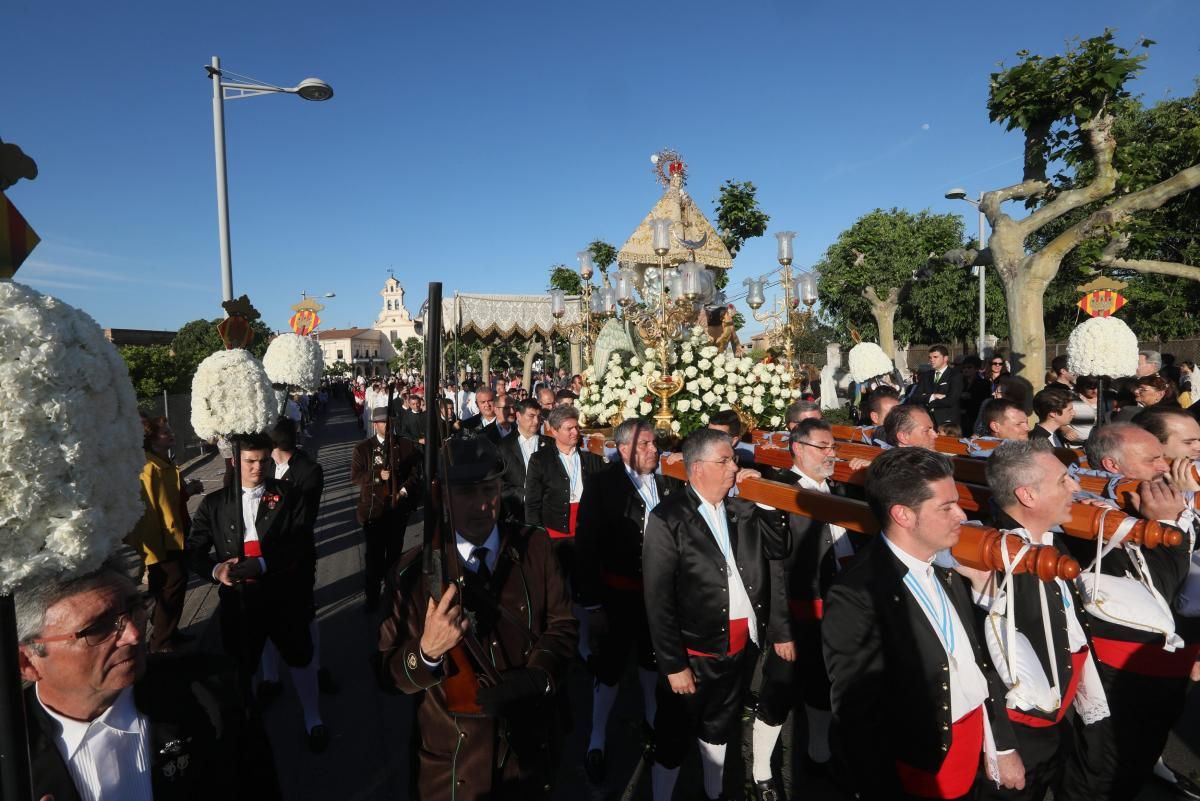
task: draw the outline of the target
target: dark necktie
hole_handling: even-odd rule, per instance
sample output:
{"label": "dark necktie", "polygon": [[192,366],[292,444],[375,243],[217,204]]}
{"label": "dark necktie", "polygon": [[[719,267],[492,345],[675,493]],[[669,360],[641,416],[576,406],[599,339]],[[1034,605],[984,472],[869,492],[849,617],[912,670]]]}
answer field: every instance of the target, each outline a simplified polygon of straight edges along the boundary
{"label": "dark necktie", "polygon": [[491,578],[491,572],[487,565],[487,557],[489,553],[489,549],[485,547],[477,547],[472,552],[472,558],[476,560],[477,567],[476,572],[477,577],[485,583],[489,582]]}

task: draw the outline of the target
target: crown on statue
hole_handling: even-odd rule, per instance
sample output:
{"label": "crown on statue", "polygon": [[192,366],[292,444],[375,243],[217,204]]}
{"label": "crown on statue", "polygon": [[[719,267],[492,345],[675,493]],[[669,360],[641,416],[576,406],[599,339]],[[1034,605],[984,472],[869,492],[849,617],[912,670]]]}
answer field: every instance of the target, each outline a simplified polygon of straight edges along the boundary
{"label": "crown on statue", "polygon": [[228,316],[217,326],[218,332],[226,349],[246,348],[253,342],[254,332],[250,325],[251,321],[259,319],[261,315],[252,305],[247,295],[243,295],[236,299],[225,301],[221,304]]}

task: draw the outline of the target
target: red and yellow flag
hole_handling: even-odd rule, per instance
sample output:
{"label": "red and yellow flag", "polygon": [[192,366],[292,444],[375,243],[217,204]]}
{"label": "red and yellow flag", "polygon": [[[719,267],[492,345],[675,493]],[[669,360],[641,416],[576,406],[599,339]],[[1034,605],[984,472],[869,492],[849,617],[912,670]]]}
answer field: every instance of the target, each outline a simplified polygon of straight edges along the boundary
{"label": "red and yellow flag", "polygon": [[1078,307],[1093,317],[1108,317],[1127,303],[1126,299],[1118,292],[1113,290],[1102,290],[1098,289],[1090,292],[1078,301]]}
{"label": "red and yellow flag", "polygon": [[29,255],[40,242],[40,238],[12,203],[0,191],[0,278],[11,278]]}

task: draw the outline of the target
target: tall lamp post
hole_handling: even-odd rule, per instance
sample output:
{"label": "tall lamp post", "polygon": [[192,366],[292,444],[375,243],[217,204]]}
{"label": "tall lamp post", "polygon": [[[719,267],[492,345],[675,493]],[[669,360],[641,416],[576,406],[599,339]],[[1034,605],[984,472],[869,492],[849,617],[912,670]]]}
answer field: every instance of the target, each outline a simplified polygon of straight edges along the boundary
{"label": "tall lamp post", "polygon": [[[985,279],[985,268],[983,264],[976,264],[978,279],[978,299],[979,331],[977,349],[978,355],[982,360],[986,340]],[[962,200],[976,206],[978,214],[978,236],[980,253],[986,246],[985,237],[985,216],[982,206],[983,193],[981,192],[978,201],[969,197],[964,189],[955,186],[944,194],[947,199]]]}
{"label": "tall lamp post", "polygon": [[[213,55],[210,66],[205,67],[213,84],[213,116],[218,217],[222,273],[222,293],[223,301],[233,300],[231,253],[229,223],[225,142],[224,101],[272,93],[294,94],[306,100],[315,101],[325,101],[333,97],[333,89],[326,83],[316,78],[306,78],[294,87],[280,87],[230,72],[222,71],[219,57]],[[241,82],[228,82],[224,80],[226,73]]]}

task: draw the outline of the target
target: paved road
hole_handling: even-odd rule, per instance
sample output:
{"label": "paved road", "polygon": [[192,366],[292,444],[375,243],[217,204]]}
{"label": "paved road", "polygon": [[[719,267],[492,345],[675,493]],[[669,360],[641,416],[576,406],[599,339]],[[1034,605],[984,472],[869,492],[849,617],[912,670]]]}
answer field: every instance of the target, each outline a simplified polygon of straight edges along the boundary
{"label": "paved road", "polygon": [[[319,456],[327,480],[316,532],[318,546],[317,599],[322,664],[331,670],[341,687],[339,694],[322,696],[322,713],[334,736],[327,752],[313,756],[306,748],[299,704],[290,688],[263,714],[272,738],[286,799],[293,801],[399,801],[410,798],[408,757],[416,699],[380,692],[366,664],[377,638],[378,620],[362,612],[362,538],[354,517],[355,489],[348,483],[352,447],[364,435],[348,407],[336,405],[313,428],[305,448]],[[598,801],[619,796],[638,756],[636,725],[641,716],[640,692],[631,674],[624,686],[609,728],[609,778],[599,789],[589,785],[581,766],[590,727],[590,679],[581,664],[575,665],[568,688],[574,725],[564,745],[562,764],[555,785],[555,798]],[[219,649],[217,626],[209,626],[217,598],[211,584],[194,579],[189,589],[183,621],[185,631],[198,636],[196,648]],[[1187,770],[1200,773],[1200,694],[1193,692],[1180,727],[1168,747],[1168,762]],[[797,766],[798,798],[835,801],[847,798],[825,780],[807,781]],[[740,798],[744,772],[738,744],[731,744],[725,792],[732,798]],[[700,795],[699,767],[694,755],[682,771],[676,799],[694,798]],[[204,480],[207,491],[219,487],[224,465],[218,458],[191,468],[187,477]],[[421,528],[419,515],[410,520],[406,543],[411,547],[420,543]],[[1142,793],[1142,801],[1157,801],[1175,797],[1156,785]],[[649,798],[648,782],[643,781],[638,798]]]}

